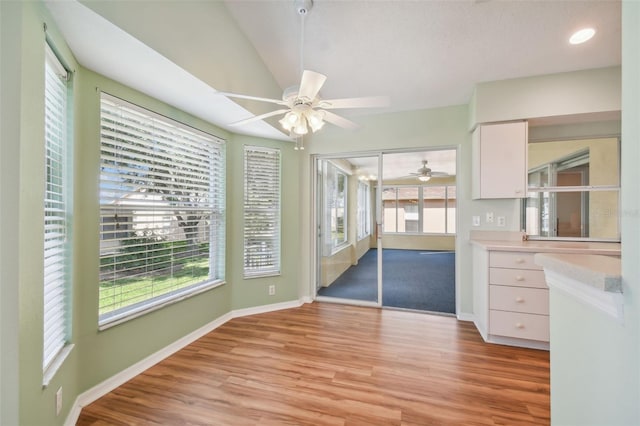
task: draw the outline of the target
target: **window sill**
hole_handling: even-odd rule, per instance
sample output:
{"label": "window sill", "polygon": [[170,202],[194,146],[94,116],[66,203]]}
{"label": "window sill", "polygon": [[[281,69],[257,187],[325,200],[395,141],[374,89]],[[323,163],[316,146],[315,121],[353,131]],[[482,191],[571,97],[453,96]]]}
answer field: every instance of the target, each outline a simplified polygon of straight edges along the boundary
{"label": "window sill", "polygon": [[251,279],[260,278],[266,278],[270,277],[281,276],[281,271],[274,271],[272,272],[257,273],[251,274],[247,274],[243,275],[243,279],[247,280]]}
{"label": "window sill", "polygon": [[350,243],[346,242],[332,249],[331,254],[331,256],[335,255],[340,252],[350,247],[351,245]]}
{"label": "window sill", "polygon": [[59,369],[72,351],[75,345],[73,344],[66,344],[60,351],[56,356],[49,366],[44,370],[43,377],[43,384],[42,382],[43,389],[48,387],[51,381]]}
{"label": "window sill", "polygon": [[189,298],[218,287],[224,285],[226,281],[215,281],[204,283],[198,286],[192,287],[182,292],[170,293],[165,297],[161,297],[149,303],[142,303],[136,307],[107,318],[98,324],[98,330],[103,331],[115,326],[157,310]]}

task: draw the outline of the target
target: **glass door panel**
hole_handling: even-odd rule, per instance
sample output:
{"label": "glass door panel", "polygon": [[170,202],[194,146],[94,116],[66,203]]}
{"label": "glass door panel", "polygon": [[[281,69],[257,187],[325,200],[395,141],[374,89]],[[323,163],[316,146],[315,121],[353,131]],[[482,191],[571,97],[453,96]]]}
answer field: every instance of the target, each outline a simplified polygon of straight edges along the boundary
{"label": "glass door panel", "polygon": [[318,231],[317,240],[317,261],[316,288],[318,299],[327,298],[379,305],[379,274],[375,219],[377,177],[379,173],[379,156],[362,157],[320,158],[316,160],[316,187],[315,208]]}

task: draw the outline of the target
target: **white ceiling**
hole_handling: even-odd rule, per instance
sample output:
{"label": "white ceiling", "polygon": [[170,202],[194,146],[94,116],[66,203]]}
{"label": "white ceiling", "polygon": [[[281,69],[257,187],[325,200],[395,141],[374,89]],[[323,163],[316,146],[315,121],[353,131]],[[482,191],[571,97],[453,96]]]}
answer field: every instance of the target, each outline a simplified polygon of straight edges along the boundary
{"label": "white ceiling", "polygon": [[[456,105],[468,103],[475,83],[617,65],[621,63],[621,1],[491,0],[356,1],[316,0],[304,23],[304,67],[327,75],[328,79],[322,92],[323,98],[332,98],[374,95],[390,95],[392,104],[390,109],[398,111]],[[299,81],[300,19],[291,1],[275,0],[225,0],[228,8],[282,88],[295,84]],[[578,29],[587,26],[594,27],[598,33],[588,44],[573,46],[568,43],[569,36]]]}
{"label": "white ceiling", "polygon": [[[617,65],[621,63],[621,2],[617,0],[562,1],[554,0],[413,0],[316,0],[304,23],[304,67],[327,75],[328,79],[321,92],[324,99],[378,95],[388,95],[392,106],[383,110],[340,111],[356,121],[359,114],[413,110],[469,103],[475,83]],[[79,63],[90,69],[233,132],[286,140],[287,136],[266,121],[233,129],[229,123],[274,109],[270,103],[235,101],[217,95],[215,91],[229,91],[264,97],[278,97],[276,93],[299,82],[301,21],[292,0],[225,0],[224,5],[217,1],[106,1],[44,0]],[[596,36],[590,42],[576,46],[569,45],[568,39],[572,32],[586,26],[597,28]],[[246,58],[251,45],[263,63],[257,64]],[[434,170],[450,170],[453,165],[435,165]],[[405,160],[412,163],[419,159],[412,153]],[[418,160],[407,172],[414,171],[420,165]],[[236,22],[232,28],[226,23],[230,18]],[[259,76],[271,73],[266,80]]]}

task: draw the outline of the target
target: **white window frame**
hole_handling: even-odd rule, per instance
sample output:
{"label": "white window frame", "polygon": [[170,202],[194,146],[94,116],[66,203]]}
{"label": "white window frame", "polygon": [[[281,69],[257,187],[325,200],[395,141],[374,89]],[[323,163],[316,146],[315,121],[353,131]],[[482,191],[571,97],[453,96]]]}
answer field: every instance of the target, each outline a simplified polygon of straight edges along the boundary
{"label": "white window frame", "polygon": [[72,161],[71,112],[69,74],[49,45],[45,43],[45,94],[44,98],[45,110],[44,116],[45,150],[44,225],[44,237],[43,258],[44,262],[43,285],[43,385],[47,385],[73,347],[71,343],[71,287],[72,283],[70,269],[71,257],[71,224],[72,192],[70,188],[72,180]]}
{"label": "white window frame", "polygon": [[[525,230],[528,239],[535,240],[582,241],[605,242],[621,242],[621,228],[619,215],[617,221],[617,236],[610,238],[604,238],[584,236],[563,237],[558,235],[558,229],[553,224],[558,217],[556,209],[557,197],[563,193],[581,193],[583,208],[585,208],[585,198],[596,192],[609,192],[617,194],[617,203],[616,210],[620,212],[620,192],[619,177],[617,185],[596,185],[586,184],[579,186],[558,186],[557,179],[557,173],[563,168],[569,168],[572,164],[584,162],[589,163],[590,150],[586,148],[535,168],[528,171],[527,178],[528,182],[527,197],[521,200],[521,229]],[[538,183],[532,182],[531,175],[545,171],[548,182]],[[539,208],[531,208],[527,205],[533,198],[537,201]],[[618,139],[618,155],[620,155],[620,143]],[[539,235],[544,231],[549,235]],[[618,169],[621,164],[618,160]],[[530,233],[532,229],[537,232]],[[530,223],[533,219],[534,224]]]}
{"label": "white window frame", "polygon": [[369,183],[362,180],[358,181],[357,196],[357,238],[359,241],[370,236],[371,234],[371,187]]}
{"label": "white window frame", "polygon": [[[225,144],[224,140],[105,93],[101,93],[101,164],[100,183],[101,231],[101,282],[113,282],[112,286],[122,294],[129,288],[120,278],[136,277],[149,283],[141,299],[123,298],[124,302],[118,301],[114,290],[113,295],[101,286],[99,329],[107,328],[224,284],[225,275]],[[130,218],[122,223],[130,229],[127,238],[104,226],[106,217],[113,214]],[[123,254],[125,244],[139,246],[134,263]],[[165,277],[173,279],[163,288],[156,288],[156,282]],[[183,282],[174,274],[185,268],[185,277]],[[112,247],[104,242],[105,233],[111,239]],[[205,268],[204,276],[195,271]],[[112,306],[107,306],[106,298],[110,298]],[[161,241],[160,245],[150,240]]]}
{"label": "white window frame", "polygon": [[[444,184],[436,185],[433,184],[429,185],[384,185],[381,195],[385,189],[393,189],[395,192],[395,221],[396,225],[394,231],[385,231],[383,225],[383,234],[390,235],[432,235],[453,236],[457,235],[455,231],[450,231],[451,227],[449,222],[449,188],[455,188],[456,184]],[[445,232],[441,233],[427,232],[423,232],[424,214],[424,189],[430,187],[444,187],[445,191],[444,200],[445,204],[444,221]],[[399,206],[398,193],[399,188],[418,188],[418,232],[398,232],[398,210]],[[381,205],[384,213],[384,204],[382,201]],[[455,228],[455,222],[453,224]]]}
{"label": "white window frame", "polygon": [[244,145],[244,229],[243,262],[244,278],[251,278],[280,275],[281,261],[281,154],[279,149],[255,146]]}
{"label": "white window frame", "polygon": [[[349,202],[348,195],[349,175],[331,162],[327,162],[327,170],[325,182],[326,205],[329,222],[329,232],[326,234],[330,241],[331,253],[334,254],[349,245],[348,230],[348,210]],[[338,234],[338,210],[341,206],[343,210],[342,218],[343,220],[343,237],[341,240],[334,238],[334,234]],[[341,175],[344,179],[343,190],[343,196],[339,197],[338,181]],[[332,199],[335,204],[333,208],[329,205]],[[342,205],[338,206],[340,200]]]}

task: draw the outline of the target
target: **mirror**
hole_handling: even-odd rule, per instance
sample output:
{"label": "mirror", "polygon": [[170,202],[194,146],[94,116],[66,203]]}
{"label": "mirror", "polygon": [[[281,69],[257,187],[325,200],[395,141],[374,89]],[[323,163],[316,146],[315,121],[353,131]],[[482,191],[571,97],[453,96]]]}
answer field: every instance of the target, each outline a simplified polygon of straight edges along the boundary
{"label": "mirror", "polygon": [[[522,211],[522,227],[530,238],[549,239],[570,239],[602,241],[620,241],[619,220],[620,155],[620,144],[617,135],[606,134],[572,139],[565,133],[562,139],[552,140],[553,133],[547,128],[542,131],[534,128],[530,135],[538,136],[546,132],[547,137],[541,141],[531,137],[528,145],[528,197],[523,200]],[[574,129],[583,129],[577,134],[586,134],[593,133],[593,123],[589,123],[591,131],[575,125]],[[619,123],[614,121],[606,127],[613,134]]]}

